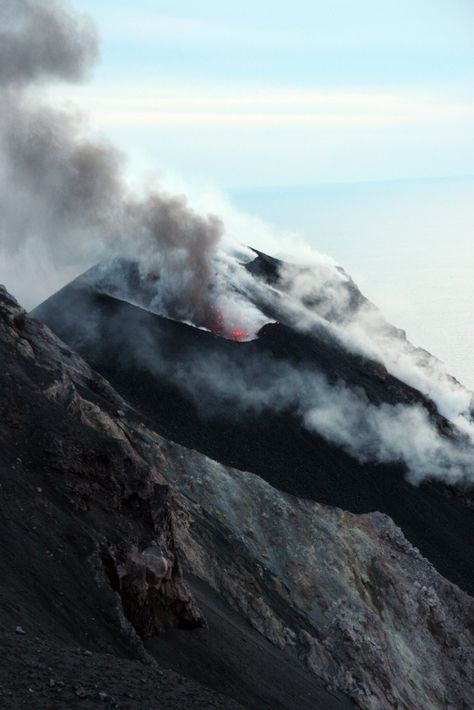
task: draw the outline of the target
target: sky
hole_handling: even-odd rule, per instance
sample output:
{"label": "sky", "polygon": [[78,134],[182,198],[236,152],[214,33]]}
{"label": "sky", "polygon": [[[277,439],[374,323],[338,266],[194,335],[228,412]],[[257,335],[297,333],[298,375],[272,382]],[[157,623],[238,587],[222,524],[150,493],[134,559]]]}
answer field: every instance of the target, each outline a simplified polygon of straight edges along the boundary
{"label": "sky", "polygon": [[74,6],[94,18],[101,36],[101,60],[86,86],[55,88],[60,100],[72,100],[91,116],[95,127],[129,154],[132,169],[184,176],[189,182],[214,184],[222,189],[468,175],[474,173],[474,3],[470,0],[318,0],[218,2],[214,0],[136,0],[132,4],[107,0],[75,0]]}
{"label": "sky", "polygon": [[[212,0],[136,0],[133,4],[104,0],[76,0],[75,6],[95,18],[101,37],[101,61],[85,87],[57,87],[58,97],[78,104],[102,133],[120,146],[130,159],[131,174],[156,173],[172,189],[199,192],[209,187],[210,201],[197,199],[198,206],[214,209],[214,189],[228,195],[236,206],[288,232],[300,233],[308,243],[339,261],[392,322],[407,329],[410,338],[444,359],[459,378],[474,389],[472,362],[474,333],[470,327],[474,287],[474,0],[239,0],[238,4]],[[238,239],[252,241],[250,222],[237,222]]]}
{"label": "sky", "polygon": [[[455,372],[474,389],[472,310],[474,283],[474,0],[239,0],[238,4],[212,0],[136,0],[132,3],[109,0],[72,0],[73,7],[93,18],[101,38],[101,58],[85,84],[49,86],[52,101],[81,111],[94,132],[121,148],[129,161],[129,174],[153,185],[157,176],[168,190],[187,194],[196,210],[220,214],[233,238],[263,249],[266,226],[241,212],[253,214],[276,226],[277,241],[295,246],[294,231],[315,248],[335,257],[394,324],[407,328],[411,339],[446,359]],[[0,262],[0,276],[27,307],[32,307],[82,270],[77,264],[53,274],[48,260],[42,271],[36,257],[18,254]]]}

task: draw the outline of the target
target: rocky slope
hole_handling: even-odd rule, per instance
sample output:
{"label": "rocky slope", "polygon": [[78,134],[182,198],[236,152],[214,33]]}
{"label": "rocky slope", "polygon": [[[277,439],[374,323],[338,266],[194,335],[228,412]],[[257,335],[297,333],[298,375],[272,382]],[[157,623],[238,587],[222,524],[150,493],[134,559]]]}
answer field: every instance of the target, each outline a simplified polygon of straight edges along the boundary
{"label": "rocky slope", "polygon": [[[319,698],[326,708],[351,706],[325,690],[324,683],[296,660],[287,656],[250,628],[241,617],[226,619],[233,612],[223,600],[210,621],[205,619],[182,575],[185,550],[178,550],[176,532],[186,507],[159,470],[164,463],[155,434],[113,389],[44,326],[29,318],[4,290],[0,299],[1,385],[0,416],[0,467],[2,502],[0,514],[2,601],[0,622],[6,645],[16,639],[15,652],[2,667],[1,691],[18,706],[26,703],[32,688],[30,707],[48,707],[45,698],[53,692],[52,707],[68,707],[85,699],[75,695],[74,685],[85,690],[88,703],[100,703],[99,691],[119,700],[120,707],[137,707],[124,697],[127,692],[136,693],[136,679],[127,677],[127,659],[138,658],[154,665],[142,642],[175,627],[186,635],[201,627],[206,637],[218,625],[219,633],[246,638],[246,646],[234,642],[235,655],[222,661],[219,678],[200,676],[195,681],[166,673],[162,684],[155,688],[156,672],[143,671],[146,690],[143,708],[168,707],[177,697],[191,707],[235,707],[234,698],[250,708],[290,707],[295,692],[301,694],[303,707],[311,707],[312,698]],[[92,667],[78,673],[75,650],[78,646],[94,654]],[[73,686],[45,690],[49,672],[65,683],[74,679]],[[116,671],[100,682],[103,665],[116,664]],[[170,666],[166,645],[158,644],[166,668]],[[34,677],[26,689],[23,677],[31,671]],[[224,692],[201,688],[207,681]],[[27,633],[13,635],[18,626]],[[129,662],[131,676],[137,667]],[[207,592],[199,595],[206,604]],[[178,693],[173,687],[183,682]]]}
{"label": "rocky slope", "polygon": [[[473,600],[440,576],[421,554],[411,546],[389,518],[379,513],[358,516],[281,494],[256,476],[231,470],[194,454],[187,454],[185,464],[175,469],[175,456],[166,457],[174,466],[165,473],[194,504],[196,512],[203,509],[225,526],[227,538],[233,542],[233,555],[227,555],[214,531],[200,529],[200,525],[182,526],[179,534],[192,572],[209,581],[252,625],[276,645],[298,656],[331,687],[344,690],[363,708],[403,708],[468,707],[473,660]],[[215,565],[215,550],[220,552],[220,564]]]}
{"label": "rocky slope", "polygon": [[[283,491],[357,513],[380,511],[390,516],[409,539],[445,576],[471,594],[474,590],[474,572],[469,542],[473,533],[473,513],[466,491],[455,490],[438,481],[427,480],[415,487],[408,480],[403,463],[380,464],[369,461],[363,463],[319,434],[304,427],[294,405],[266,408],[252,403],[253,392],[282,388],[286,379],[293,377],[296,368],[323,373],[332,387],[345,386],[364,393],[368,403],[378,406],[416,406],[425,410],[442,437],[450,437],[451,423],[439,413],[432,399],[389,373],[380,363],[351,351],[323,326],[314,326],[310,334],[288,326],[288,315],[281,311],[283,298],[271,303],[279,322],[266,324],[250,342],[236,342],[161,316],[105,293],[87,276],[67,286],[33,311],[114,385],[139,411],[147,414],[160,434],[189,448],[194,448],[226,465],[255,473]],[[261,255],[248,266],[266,281],[275,276]],[[232,389],[236,387],[241,401],[250,398],[249,405],[242,408]],[[358,302],[352,286],[346,299]]]}
{"label": "rocky slope", "polygon": [[8,663],[2,664],[2,694],[21,707],[92,707],[104,701],[104,693],[120,707],[222,707],[277,708],[466,708],[472,706],[473,599],[438,574],[384,514],[356,515],[282,493],[255,475],[232,469],[159,436],[154,421],[139,413],[44,326],[27,316],[5,292],[0,295],[1,413],[0,418],[2,506],[0,510],[2,615],[0,621]]}

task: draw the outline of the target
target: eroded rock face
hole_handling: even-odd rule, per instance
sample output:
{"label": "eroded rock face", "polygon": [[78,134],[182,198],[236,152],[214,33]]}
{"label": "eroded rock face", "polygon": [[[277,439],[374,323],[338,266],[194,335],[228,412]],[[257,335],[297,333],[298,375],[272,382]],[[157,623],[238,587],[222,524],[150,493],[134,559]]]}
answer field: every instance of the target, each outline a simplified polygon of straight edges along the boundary
{"label": "eroded rock face", "polygon": [[[264,638],[303,665],[330,689],[341,691],[359,707],[374,710],[394,708],[468,708],[474,705],[470,680],[473,676],[473,600],[437,573],[385,514],[356,515],[281,493],[255,475],[237,471],[159,437],[150,424],[46,328],[28,317],[5,292],[0,290],[0,371],[2,375],[0,410],[1,535],[4,540],[1,574],[5,617],[40,634],[47,627],[54,637],[88,643],[103,651],[128,653],[141,648],[141,639],[162,633],[165,629],[202,627],[205,622],[190,592],[192,576],[205,582]],[[326,708],[345,707],[337,694],[327,696]]]}
{"label": "eroded rock face", "polygon": [[[177,627],[192,628],[202,626],[204,621],[181,574],[172,522],[173,514],[173,498],[153,462],[144,456],[133,440],[140,436],[132,422],[126,422],[123,416],[127,406],[105,381],[93,372],[45,327],[28,318],[15,301],[6,292],[0,291],[0,335],[3,378],[0,408],[0,434],[6,466],[17,450],[22,453],[18,461],[28,474],[32,468],[43,477],[51,492],[62,494],[79,518],[74,521],[77,531],[84,535],[90,550],[90,575],[111,586],[117,601],[116,618],[126,618],[141,637],[160,633],[164,628]],[[37,527],[40,531],[45,522],[39,518]],[[24,494],[18,487],[18,498]]]}
{"label": "eroded rock face", "polygon": [[119,594],[125,616],[133,625],[142,638],[159,635],[162,630],[172,628],[192,629],[205,626],[205,621],[181,575],[180,569],[175,556],[166,545],[160,544],[154,543],[141,551],[136,545],[129,548],[110,548],[102,552],[102,559],[108,579],[113,589]]}
{"label": "eroded rock face", "polygon": [[[407,541],[402,533],[387,516],[377,513],[358,516],[280,493],[254,475],[231,470],[191,452],[183,452],[181,458],[170,451],[163,472],[194,504],[194,523],[179,529],[180,546],[186,552],[190,569],[212,583],[253,626],[275,644],[300,658],[330,686],[350,694],[363,709],[470,707],[474,699],[471,682],[474,671],[474,600],[442,577]],[[212,533],[198,526],[200,513],[217,520],[223,528]]]}
{"label": "eroded rock face", "polygon": [[[287,300],[283,286],[277,300],[280,308],[268,316],[279,321],[262,326],[257,338],[246,343],[228,340],[180,322],[173,321],[114,297],[92,284],[85,274],[61,290],[33,311],[121,392],[128,402],[152,421],[152,428],[163,436],[229,466],[254,473],[282,491],[356,513],[385,512],[403,531],[408,540],[422,551],[441,574],[472,595],[474,591],[471,550],[466,542],[472,535],[472,514],[466,489],[453,490],[440,481],[428,480],[417,486],[410,485],[403,463],[363,462],[302,422],[305,417],[297,404],[278,406],[280,388],[293,370],[319,373],[337,390],[341,385],[358,397],[361,392],[375,408],[415,406],[422,409],[442,437],[449,436],[451,424],[439,414],[434,403],[415,388],[398,379],[379,362],[352,352],[328,325],[314,324],[309,334],[295,328],[296,313],[284,309]],[[267,284],[253,283],[257,295],[274,297]],[[423,362],[423,353],[413,353],[407,341],[392,334],[398,344]],[[267,389],[276,394],[275,406],[260,406]],[[267,263],[258,258],[259,270]],[[313,282],[305,277],[307,287]]]}

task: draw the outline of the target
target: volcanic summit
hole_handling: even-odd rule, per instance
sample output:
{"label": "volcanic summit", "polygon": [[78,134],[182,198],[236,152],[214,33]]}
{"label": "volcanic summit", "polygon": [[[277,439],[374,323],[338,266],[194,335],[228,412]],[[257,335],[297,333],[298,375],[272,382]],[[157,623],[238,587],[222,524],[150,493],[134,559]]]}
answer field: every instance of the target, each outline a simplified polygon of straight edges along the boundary
{"label": "volcanic summit", "polygon": [[[387,324],[341,269],[325,264],[314,267],[289,265],[258,252],[245,262],[233,261],[232,278],[218,282],[216,303],[224,318],[235,313],[248,328],[245,340],[157,312],[155,290],[141,277],[139,266],[124,260],[92,268],[27,315],[4,290],[0,303],[0,337],[2,341],[1,484],[4,497],[1,526],[4,551],[2,637],[10,671],[2,684],[18,707],[71,707],[79,700],[89,708],[110,698],[122,707],[323,708],[425,708],[468,707],[472,697],[472,562],[468,542],[471,537],[469,407],[462,416],[449,411],[449,393],[466,394],[429,354],[410,345],[402,332]],[[418,377],[424,392],[388,370],[376,348],[387,340],[413,364],[408,379]],[[355,320],[372,340],[372,358],[351,335]]]}

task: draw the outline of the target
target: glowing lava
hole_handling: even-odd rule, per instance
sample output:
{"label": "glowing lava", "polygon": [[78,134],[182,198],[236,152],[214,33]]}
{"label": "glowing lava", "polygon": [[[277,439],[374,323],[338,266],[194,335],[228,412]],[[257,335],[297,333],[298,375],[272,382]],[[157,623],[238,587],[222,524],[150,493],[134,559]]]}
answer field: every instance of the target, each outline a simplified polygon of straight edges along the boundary
{"label": "glowing lava", "polygon": [[224,338],[239,341],[244,341],[249,339],[249,333],[241,328],[231,326],[225,322],[225,320],[221,310],[218,306],[210,310],[210,314],[208,320],[209,328],[214,334]]}
{"label": "glowing lava", "polygon": [[242,330],[238,329],[235,329],[231,330],[231,335],[232,339],[237,340],[244,340],[248,338],[248,333]]}

